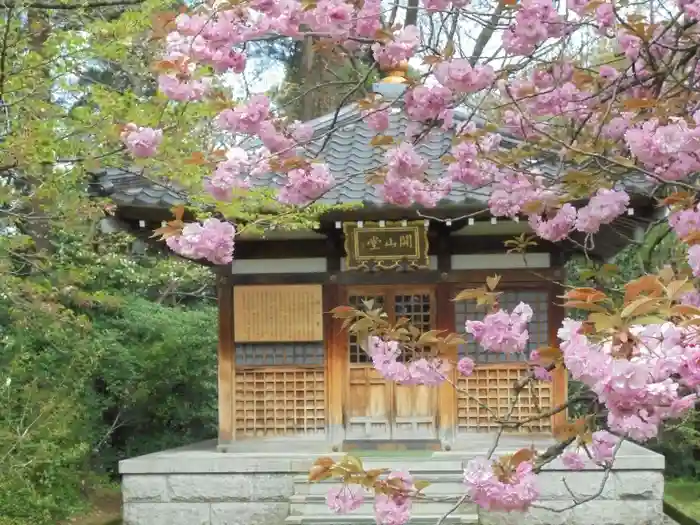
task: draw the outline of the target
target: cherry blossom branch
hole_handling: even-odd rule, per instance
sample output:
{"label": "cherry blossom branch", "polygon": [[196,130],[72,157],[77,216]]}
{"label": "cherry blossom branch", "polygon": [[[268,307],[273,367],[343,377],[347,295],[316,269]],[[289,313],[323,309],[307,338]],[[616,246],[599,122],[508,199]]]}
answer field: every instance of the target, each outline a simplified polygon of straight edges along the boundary
{"label": "cherry blossom branch", "polygon": [[76,10],[101,8],[120,7],[134,6],[143,4],[145,0],[125,0],[105,1],[87,2],[80,4],[64,4],[56,3],[34,2],[24,3],[11,0],[4,0],[0,5],[0,9],[12,9],[16,7],[34,9],[57,10]]}
{"label": "cherry blossom branch", "polygon": [[616,456],[624,440],[620,438],[613,451],[613,460],[604,469],[602,478],[598,489],[591,495],[583,497],[576,496],[568,485],[565,478],[561,478],[567,490],[572,497],[574,503],[560,508],[555,508],[543,505],[533,504],[532,507],[553,512],[560,513],[574,508],[597,498],[601,495],[612,471],[614,459]]}

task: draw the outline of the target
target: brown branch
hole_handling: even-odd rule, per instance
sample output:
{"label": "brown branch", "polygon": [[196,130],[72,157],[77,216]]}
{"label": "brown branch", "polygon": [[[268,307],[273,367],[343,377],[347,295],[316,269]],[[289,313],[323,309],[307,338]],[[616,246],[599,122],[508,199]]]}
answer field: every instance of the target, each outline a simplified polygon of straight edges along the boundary
{"label": "brown branch", "polygon": [[16,7],[20,7],[34,9],[59,10],[75,10],[127,6],[141,5],[146,0],[118,0],[116,1],[107,1],[87,2],[80,4],[65,4],[53,3],[35,2],[24,4],[20,2],[7,1],[0,4],[0,9],[12,9]]}

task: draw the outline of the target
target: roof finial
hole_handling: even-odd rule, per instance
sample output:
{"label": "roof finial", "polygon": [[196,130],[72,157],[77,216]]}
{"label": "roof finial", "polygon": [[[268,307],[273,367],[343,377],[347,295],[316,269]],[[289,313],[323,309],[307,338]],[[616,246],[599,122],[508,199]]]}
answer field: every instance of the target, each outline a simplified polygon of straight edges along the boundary
{"label": "roof finial", "polygon": [[386,84],[402,84],[407,82],[407,74],[409,67],[408,61],[403,61],[396,66],[382,71],[382,78],[381,83]]}

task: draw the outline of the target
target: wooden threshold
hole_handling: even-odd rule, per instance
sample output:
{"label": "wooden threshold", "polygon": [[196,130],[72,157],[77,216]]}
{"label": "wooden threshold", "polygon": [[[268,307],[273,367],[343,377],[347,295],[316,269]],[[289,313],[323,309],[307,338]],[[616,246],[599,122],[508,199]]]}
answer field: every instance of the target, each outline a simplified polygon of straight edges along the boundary
{"label": "wooden threshold", "polygon": [[359,440],[344,440],[342,447],[342,451],[346,452],[357,451],[391,451],[395,452],[408,451],[442,451],[442,442],[437,439],[415,439],[393,440]]}

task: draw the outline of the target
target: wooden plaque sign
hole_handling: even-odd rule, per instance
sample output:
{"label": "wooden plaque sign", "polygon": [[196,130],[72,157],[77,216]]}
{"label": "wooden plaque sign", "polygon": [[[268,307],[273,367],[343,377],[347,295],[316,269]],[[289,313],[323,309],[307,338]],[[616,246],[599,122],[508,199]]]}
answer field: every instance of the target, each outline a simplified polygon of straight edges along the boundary
{"label": "wooden plaque sign", "polygon": [[310,342],[323,340],[323,332],[322,285],[251,285],[234,287],[234,341],[247,343],[266,342]]}
{"label": "wooden plaque sign", "polygon": [[388,223],[384,226],[374,223],[367,223],[361,228],[352,223],[344,224],[346,263],[347,269],[391,269],[403,264],[416,268],[429,268],[428,244],[427,229],[422,221],[409,222],[404,226],[400,223]]}

